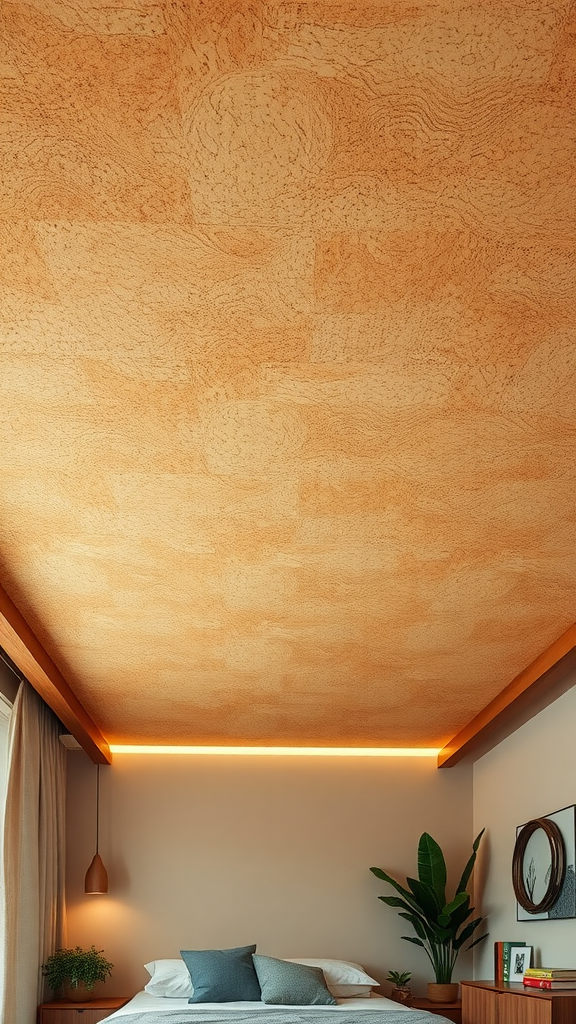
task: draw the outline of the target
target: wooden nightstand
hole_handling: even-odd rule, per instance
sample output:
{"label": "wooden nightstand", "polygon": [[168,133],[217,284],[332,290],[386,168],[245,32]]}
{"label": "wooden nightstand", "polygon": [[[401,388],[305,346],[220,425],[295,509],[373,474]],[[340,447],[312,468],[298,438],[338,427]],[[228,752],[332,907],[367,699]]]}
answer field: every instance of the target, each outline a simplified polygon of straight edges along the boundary
{"label": "wooden nightstand", "polygon": [[436,1015],[443,1016],[456,1024],[461,1024],[462,1016],[461,1001],[450,1003],[437,1003],[431,1002],[426,998],[420,998],[416,997],[409,1003],[409,1008],[426,1010],[431,1013]]}
{"label": "wooden nightstand", "polygon": [[130,997],[111,997],[100,999],[95,999],[85,1002],[73,1002],[66,1000],[57,1000],[42,1004],[38,1008],[38,1024],[98,1024],[128,1002]]}

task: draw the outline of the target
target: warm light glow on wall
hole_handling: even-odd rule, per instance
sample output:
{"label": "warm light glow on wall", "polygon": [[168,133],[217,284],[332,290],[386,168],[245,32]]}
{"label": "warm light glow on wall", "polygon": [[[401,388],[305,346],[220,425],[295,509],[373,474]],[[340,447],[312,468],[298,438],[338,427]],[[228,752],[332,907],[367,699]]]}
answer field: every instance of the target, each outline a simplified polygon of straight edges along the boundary
{"label": "warm light glow on wall", "polygon": [[247,755],[311,756],[400,757],[437,757],[441,748],[339,747],[224,746],[133,745],[129,744],[110,744],[110,749],[113,754],[140,754]]}

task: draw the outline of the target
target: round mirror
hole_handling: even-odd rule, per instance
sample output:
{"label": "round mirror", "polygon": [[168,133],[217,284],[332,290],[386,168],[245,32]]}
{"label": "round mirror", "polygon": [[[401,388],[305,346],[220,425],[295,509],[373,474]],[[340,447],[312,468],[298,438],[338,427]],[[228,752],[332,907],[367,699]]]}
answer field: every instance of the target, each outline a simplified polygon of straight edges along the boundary
{"label": "round mirror", "polygon": [[518,902],[530,914],[538,914],[548,911],[558,899],[563,884],[566,867],[565,849],[562,835],[557,825],[546,817],[529,821],[521,830],[517,837],[514,850],[512,870],[514,891]]}

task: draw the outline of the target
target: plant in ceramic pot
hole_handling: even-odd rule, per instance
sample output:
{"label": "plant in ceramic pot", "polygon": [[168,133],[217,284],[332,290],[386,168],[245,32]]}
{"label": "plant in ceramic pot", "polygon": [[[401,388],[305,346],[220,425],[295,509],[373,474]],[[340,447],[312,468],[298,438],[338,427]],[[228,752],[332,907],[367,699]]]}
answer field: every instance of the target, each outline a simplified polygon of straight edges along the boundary
{"label": "plant in ceramic pot", "polygon": [[58,949],[49,957],[42,966],[42,973],[46,977],[49,987],[54,991],[60,989],[64,991],[65,997],[73,1001],[80,1001],[89,1000],[92,996],[94,987],[97,982],[104,982],[111,973],[113,965],[92,945],[89,950],[84,950],[80,947]]}
{"label": "plant in ceramic pot", "polygon": [[390,998],[395,1001],[406,1004],[411,1000],[412,996],[411,988],[409,986],[409,982],[411,978],[411,972],[407,971],[403,972],[389,971],[387,981],[392,983],[394,986],[390,994]]}
{"label": "plant in ceramic pot", "polygon": [[[446,894],[447,872],[444,856],[438,843],[426,832],[421,835],[418,847],[418,879],[407,878],[405,887],[381,869],[374,867],[370,869],[376,876],[393,886],[400,896],[379,896],[384,903],[399,910],[399,916],[410,922],[417,936],[402,936],[402,938],[423,948],[431,961],[436,981],[428,986],[429,1000],[437,1002],[448,1002],[457,1000],[458,984],[452,984],[452,974],[458,955],[485,918],[469,920],[474,910],[470,905],[470,895],[465,891],[474,867],[477,853],[484,830],[482,830],[473,843],[472,854],[467,863],[452,899],[448,900]],[[468,951],[488,936],[485,932],[466,946]]]}

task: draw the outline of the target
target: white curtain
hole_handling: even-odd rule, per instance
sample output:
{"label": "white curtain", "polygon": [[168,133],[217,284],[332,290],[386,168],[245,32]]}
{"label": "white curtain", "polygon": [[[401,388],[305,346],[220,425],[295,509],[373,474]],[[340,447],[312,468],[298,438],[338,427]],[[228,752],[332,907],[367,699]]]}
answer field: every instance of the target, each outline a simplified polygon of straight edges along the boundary
{"label": "white curtain", "polygon": [[57,719],[27,681],[22,681],[14,704],[10,733],[9,769],[4,832],[4,859],[6,902],[6,968],[2,1021],[20,1024],[35,1024],[37,1004],[45,999],[46,992],[40,966],[49,954],[65,943],[64,868],[65,833],[65,750],[59,740],[60,727]]}

